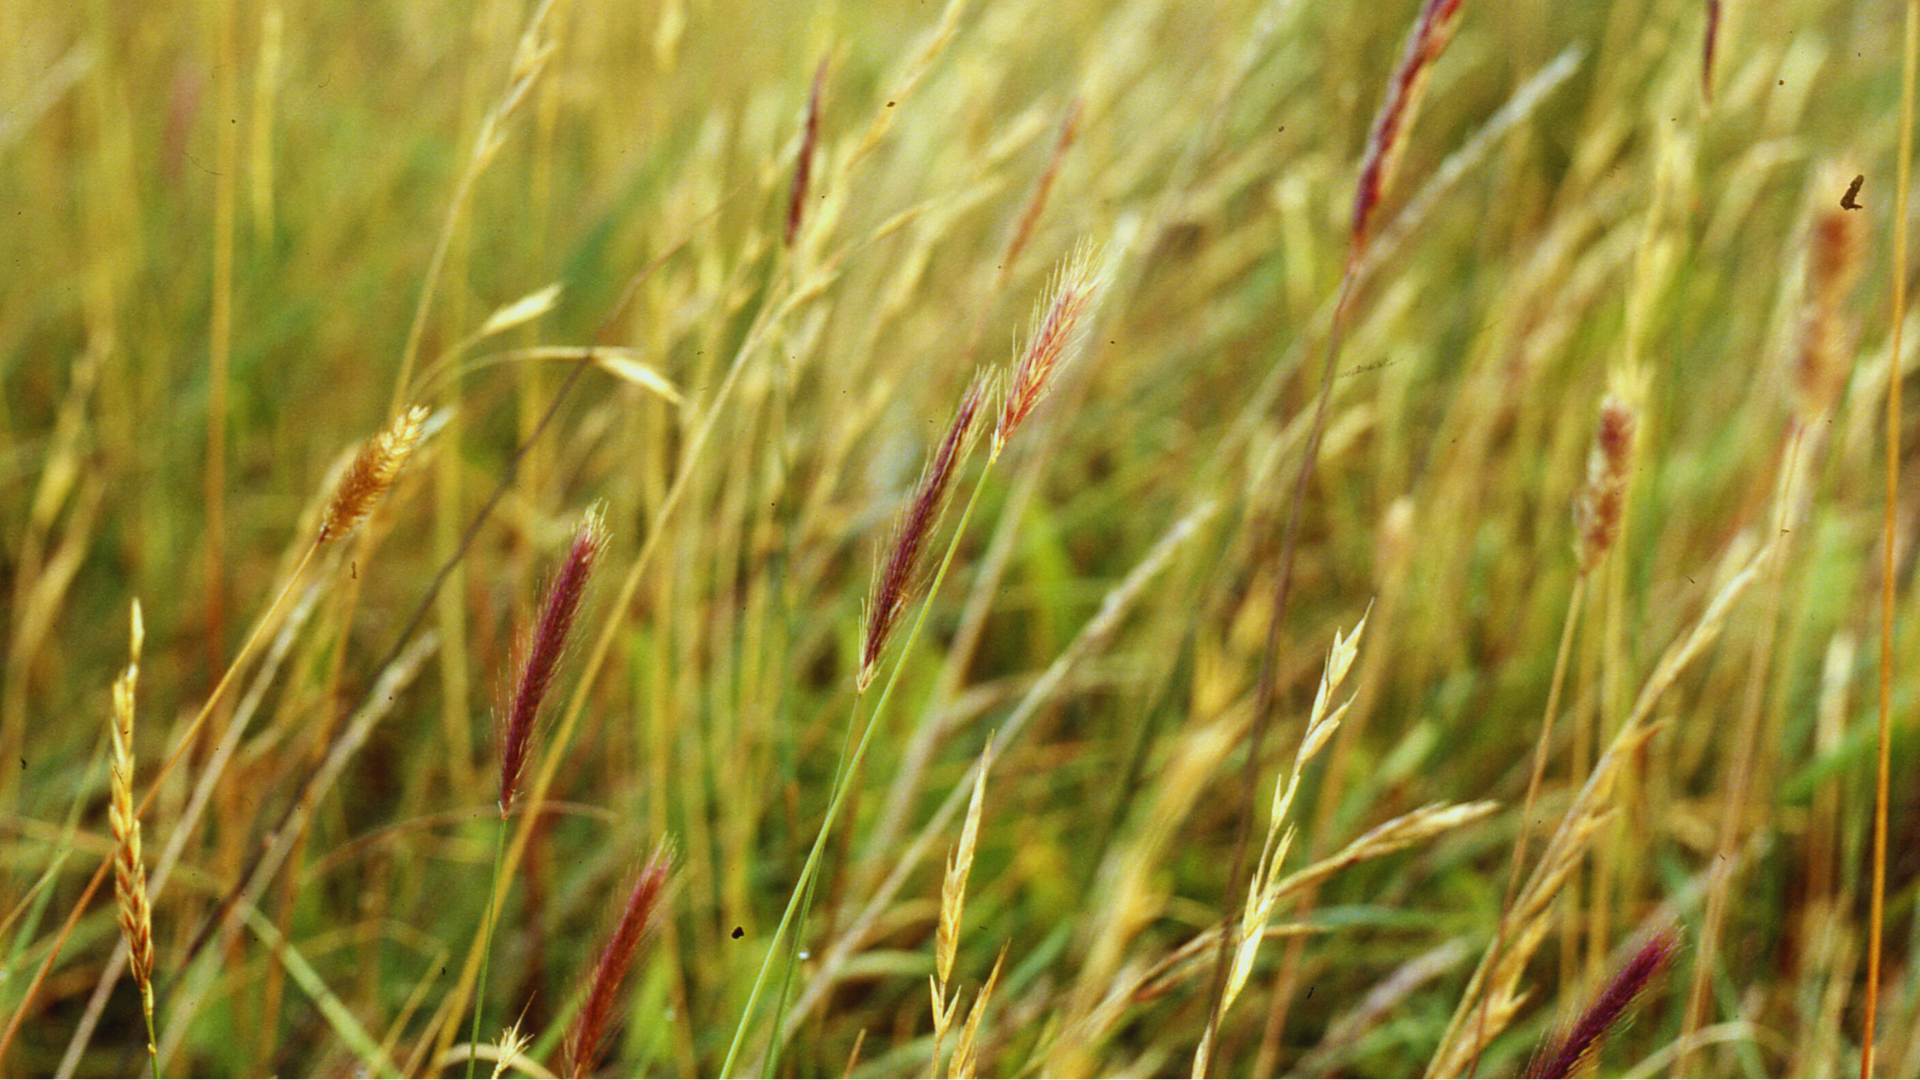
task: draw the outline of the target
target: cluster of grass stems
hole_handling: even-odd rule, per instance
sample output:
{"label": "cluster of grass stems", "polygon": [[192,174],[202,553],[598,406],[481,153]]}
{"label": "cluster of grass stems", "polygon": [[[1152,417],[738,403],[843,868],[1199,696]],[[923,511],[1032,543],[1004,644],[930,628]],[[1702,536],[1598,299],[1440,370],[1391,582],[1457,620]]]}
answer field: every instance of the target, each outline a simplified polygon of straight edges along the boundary
{"label": "cluster of grass stems", "polygon": [[1905,656],[1920,519],[1905,295],[1917,5],[1809,2],[1781,12],[1685,1],[1402,0],[1379,9],[1250,0],[815,5],[408,1],[357,14],[309,0],[109,7],[26,0],[1,15],[0,189],[18,210],[0,230],[16,285],[0,299],[0,1069],[9,1074],[749,1075],[1734,1075],[1920,1072],[1920,793],[1906,721],[1920,684]]}

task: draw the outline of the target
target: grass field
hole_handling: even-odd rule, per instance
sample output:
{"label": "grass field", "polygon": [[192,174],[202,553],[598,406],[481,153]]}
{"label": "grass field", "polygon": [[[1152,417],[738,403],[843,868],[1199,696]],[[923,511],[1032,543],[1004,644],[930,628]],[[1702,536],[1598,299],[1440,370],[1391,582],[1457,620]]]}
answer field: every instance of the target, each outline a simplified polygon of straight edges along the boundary
{"label": "grass field", "polygon": [[[1274,0],[816,3],[21,3],[0,18],[0,580],[7,630],[0,688],[0,1071],[10,1075],[448,1074],[829,1075],[1513,1075],[1607,992],[1638,1007],[1588,1019],[1601,1075],[1807,1075],[1920,1075],[1920,784],[1914,781],[1913,565],[1920,498],[1913,328],[1899,334],[1905,12],[1894,4],[1397,0],[1380,8]],[[1876,761],[1891,752],[1885,858],[1875,857]]]}

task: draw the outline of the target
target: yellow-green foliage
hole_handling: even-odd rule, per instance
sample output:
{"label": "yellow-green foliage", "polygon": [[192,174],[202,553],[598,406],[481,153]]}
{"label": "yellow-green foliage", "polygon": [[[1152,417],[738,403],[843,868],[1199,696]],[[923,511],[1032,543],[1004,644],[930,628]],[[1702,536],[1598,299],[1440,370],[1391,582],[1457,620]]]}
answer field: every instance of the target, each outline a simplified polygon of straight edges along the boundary
{"label": "yellow-green foliage", "polygon": [[[0,539],[0,1073],[144,1070],[148,1033],[100,868],[114,856],[108,727],[130,601],[146,612],[131,778],[149,881],[158,1067],[177,1075],[490,1072],[502,1052],[467,1033],[526,1033],[510,1060],[563,1066],[562,1040],[636,864],[665,842],[678,852],[601,1060],[643,1074],[782,1073],[1155,1074],[1236,1074],[1458,1071],[1510,1074],[1644,929],[1681,927],[1673,972],[1598,1052],[1599,1070],[1670,1069],[1686,1026],[1697,1073],[1829,1074],[1860,1055],[1888,313],[1901,57],[1894,4],[1724,4],[1704,96],[1706,7],[1690,0],[1466,0],[1397,137],[1362,249],[1351,242],[1362,156],[1422,5],[1219,0],[532,3],[11,1],[0,15]],[[1071,348],[1006,442],[967,444],[860,702],[864,603],[898,517],[969,385],[1001,388],[1062,280],[1087,283]],[[584,511],[600,503],[608,540],[520,776],[479,1023],[472,1012],[501,798],[495,732],[538,601]],[[1910,862],[1892,863],[1878,1069],[1920,1072]],[[1631,468],[1610,491],[1618,539],[1583,567],[1573,509],[1607,395],[1633,408]],[[315,546],[342,462],[401,417],[419,441],[356,530]],[[795,962],[776,936],[845,758],[888,686],[798,919]],[[1920,844],[1914,786],[1895,768],[1892,851]],[[1558,682],[1533,821],[1513,862],[1542,714]],[[1908,618],[1915,501],[1896,514],[1901,624]],[[943,882],[976,789],[963,894]],[[1324,427],[1286,531],[1334,342]],[[1314,705],[1331,650],[1345,679]],[[1903,661],[1895,706],[1920,689]]]}

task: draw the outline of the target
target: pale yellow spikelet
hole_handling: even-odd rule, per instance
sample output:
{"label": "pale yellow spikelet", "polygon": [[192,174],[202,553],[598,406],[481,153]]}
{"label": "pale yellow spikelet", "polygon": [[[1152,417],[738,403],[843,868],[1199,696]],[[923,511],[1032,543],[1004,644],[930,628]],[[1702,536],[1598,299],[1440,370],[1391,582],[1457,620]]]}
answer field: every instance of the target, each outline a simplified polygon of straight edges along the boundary
{"label": "pale yellow spikelet", "polygon": [[966,1080],[975,1076],[979,1028],[1001,972],[1006,956],[1006,948],[1003,946],[988,979],[976,997],[960,1035],[948,1071],[950,1077]]}
{"label": "pale yellow spikelet", "polygon": [[153,1006],[152,977],[154,954],[151,909],[145,874],[140,831],[132,785],[135,765],[132,746],[139,659],[144,637],[143,615],[137,599],[131,605],[130,659],[128,666],[112,686],[113,718],[111,733],[112,752],[109,818],[115,841],[114,874],[120,925],[129,950],[129,966],[141,996],[150,1031]]}
{"label": "pale yellow spikelet", "polygon": [[361,523],[391,486],[421,437],[428,413],[424,407],[414,407],[401,415],[386,429],[365,443],[335,485],[317,535],[317,542],[325,542],[346,535]]}

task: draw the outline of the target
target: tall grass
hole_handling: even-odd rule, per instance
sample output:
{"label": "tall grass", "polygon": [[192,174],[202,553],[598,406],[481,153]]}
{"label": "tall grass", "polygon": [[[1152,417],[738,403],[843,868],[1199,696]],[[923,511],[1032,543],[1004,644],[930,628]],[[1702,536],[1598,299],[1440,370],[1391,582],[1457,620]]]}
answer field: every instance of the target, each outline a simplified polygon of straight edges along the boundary
{"label": "tall grass", "polygon": [[[1397,2],[1379,10],[1253,0],[815,5],[508,3],[68,5],[26,0],[0,13],[0,254],[15,271],[0,311],[0,1068],[9,1074],[520,1073],[1068,1074],[1510,1074],[1525,1068],[1748,1074],[1920,1073],[1912,848],[1919,840],[1907,641],[1917,520],[1900,227],[1902,55],[1893,4]],[[520,638],[594,505],[596,583],[568,648],[539,658],[542,707],[515,710]],[[1874,673],[1888,595],[1886,827],[1876,833]],[[1632,411],[1630,446],[1588,478],[1596,409],[1615,391]],[[521,716],[503,763],[495,718]]]}

